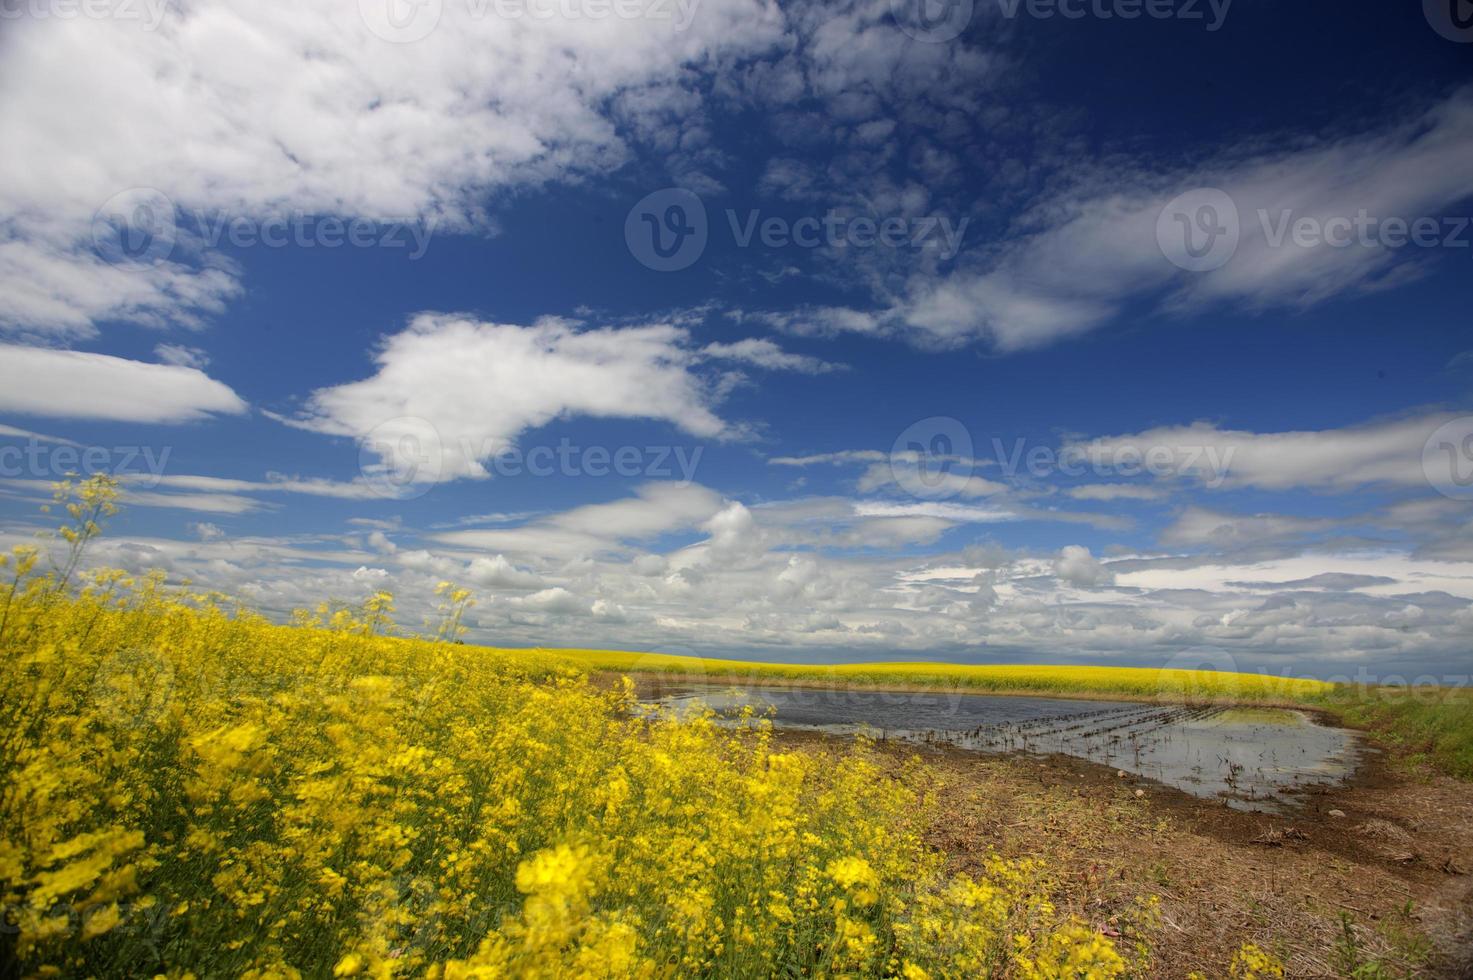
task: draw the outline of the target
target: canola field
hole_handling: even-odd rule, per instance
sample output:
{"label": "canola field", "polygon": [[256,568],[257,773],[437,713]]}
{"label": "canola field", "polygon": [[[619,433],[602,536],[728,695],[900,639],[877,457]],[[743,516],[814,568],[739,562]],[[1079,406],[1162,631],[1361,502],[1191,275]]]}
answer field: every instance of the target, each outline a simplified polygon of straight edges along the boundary
{"label": "canola field", "polygon": [[688,678],[744,679],[750,682],[810,682],[833,686],[918,687],[982,693],[1015,693],[1077,695],[1114,695],[1149,699],[1295,703],[1324,696],[1335,686],[1315,679],[1207,670],[1085,666],[1017,665],[977,665],[916,662],[801,665],[644,653],[588,650],[541,650],[592,670],[676,675]]}
{"label": "canola field", "polygon": [[[646,718],[629,711],[632,686],[598,687],[579,658],[455,645],[471,595],[444,584],[441,621],[426,639],[392,637],[392,596],[300,615],[293,626],[274,625],[223,598],[166,588],[162,577],[79,571],[82,551],[114,509],[109,485],[95,481],[58,491],[70,517],[50,567],[34,549],[17,548],[0,567],[0,907],[0,951],[6,975],[124,977],[540,977],[827,976],[1100,978],[1147,972],[1149,950],[1139,934],[1112,939],[1054,909],[1059,869],[993,858],[968,874],[952,873],[922,837],[933,814],[923,767],[884,767],[862,742],[846,750],[778,752],[760,720],[733,732],[702,718]],[[1234,966],[1243,976],[1274,974],[1272,959],[1247,946]]]}

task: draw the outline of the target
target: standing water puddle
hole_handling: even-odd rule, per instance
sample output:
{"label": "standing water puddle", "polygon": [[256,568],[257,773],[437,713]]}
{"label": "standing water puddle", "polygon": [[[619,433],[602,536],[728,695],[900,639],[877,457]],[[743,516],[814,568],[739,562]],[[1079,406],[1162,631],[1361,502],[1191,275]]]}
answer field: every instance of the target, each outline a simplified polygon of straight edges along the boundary
{"label": "standing water puddle", "polygon": [[1231,808],[1274,811],[1299,802],[1311,787],[1339,782],[1354,773],[1361,747],[1351,732],[1322,726],[1305,713],[1292,710],[1088,701],[1039,697],[908,693],[853,690],[683,684],[662,689],[651,707],[684,712],[708,707],[724,718],[732,718],[748,705],[777,727],[840,734],[866,733],[874,737],[1000,753],[1062,754],[1134,773],[1201,797],[1221,797]]}

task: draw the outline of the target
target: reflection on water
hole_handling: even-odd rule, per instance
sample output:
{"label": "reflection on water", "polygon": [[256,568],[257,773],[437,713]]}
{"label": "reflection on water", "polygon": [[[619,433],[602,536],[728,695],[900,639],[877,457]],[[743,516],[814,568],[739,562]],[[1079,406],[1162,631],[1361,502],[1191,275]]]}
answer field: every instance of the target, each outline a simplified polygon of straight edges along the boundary
{"label": "reflection on water", "polygon": [[708,707],[727,717],[749,705],[779,727],[847,734],[865,732],[877,738],[946,745],[986,752],[1024,752],[1067,755],[1141,775],[1201,797],[1220,797],[1231,807],[1272,811],[1300,801],[1309,788],[1348,778],[1357,765],[1360,747],[1352,733],[1320,725],[1299,711],[1090,701],[1052,698],[719,685],[681,684],[663,690],[653,704],[680,712]]}

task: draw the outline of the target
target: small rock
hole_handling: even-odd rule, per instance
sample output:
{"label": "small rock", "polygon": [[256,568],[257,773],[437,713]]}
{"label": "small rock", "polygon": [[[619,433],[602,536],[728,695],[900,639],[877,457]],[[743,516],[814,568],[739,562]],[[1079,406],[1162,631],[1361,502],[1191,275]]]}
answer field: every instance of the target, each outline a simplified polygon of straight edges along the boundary
{"label": "small rock", "polygon": [[1342,818],[1346,817],[1346,813],[1339,809],[1331,809],[1327,811],[1329,817],[1336,818]]}
{"label": "small rock", "polygon": [[1138,798],[1143,798],[1146,794],[1145,790],[1141,789],[1135,789],[1135,796]]}

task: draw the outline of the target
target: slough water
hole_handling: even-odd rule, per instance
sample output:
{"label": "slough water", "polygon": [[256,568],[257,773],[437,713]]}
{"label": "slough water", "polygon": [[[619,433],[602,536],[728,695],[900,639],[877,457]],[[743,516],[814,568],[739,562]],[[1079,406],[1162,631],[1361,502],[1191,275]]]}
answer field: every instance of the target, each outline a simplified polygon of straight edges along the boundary
{"label": "slough water", "polygon": [[685,712],[709,708],[724,718],[732,718],[748,706],[778,727],[841,734],[865,733],[873,737],[993,753],[1022,752],[1070,756],[1136,774],[1202,797],[1215,797],[1238,809],[1278,811],[1302,801],[1313,788],[1342,781],[1356,770],[1363,748],[1353,733],[1321,724],[1304,711],[1285,709],[1246,709],[1219,705],[1112,703],[1038,697],[905,693],[844,689],[812,689],[746,685],[684,684],[663,689],[650,703],[651,710]]}

